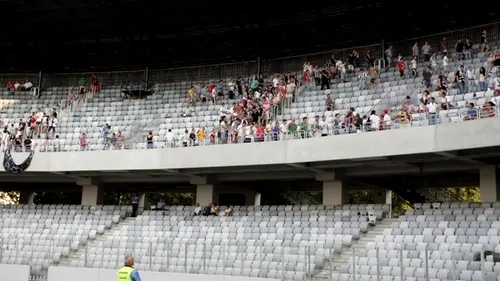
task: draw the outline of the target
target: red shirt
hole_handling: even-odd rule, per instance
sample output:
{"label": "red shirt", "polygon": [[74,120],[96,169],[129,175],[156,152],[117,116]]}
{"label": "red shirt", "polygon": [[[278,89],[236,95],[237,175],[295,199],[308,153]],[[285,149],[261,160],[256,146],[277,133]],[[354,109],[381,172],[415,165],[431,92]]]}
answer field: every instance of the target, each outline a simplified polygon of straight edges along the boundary
{"label": "red shirt", "polygon": [[7,88],[9,89],[13,89],[14,88],[14,84],[10,81],[8,81],[7,84]]}
{"label": "red shirt", "polygon": [[399,71],[403,71],[404,69],[404,63],[401,59],[400,62],[399,60],[397,66]]}
{"label": "red shirt", "polygon": [[81,148],[82,147],[86,147],[87,143],[86,142],[86,137],[84,136],[80,136],[79,140]]}

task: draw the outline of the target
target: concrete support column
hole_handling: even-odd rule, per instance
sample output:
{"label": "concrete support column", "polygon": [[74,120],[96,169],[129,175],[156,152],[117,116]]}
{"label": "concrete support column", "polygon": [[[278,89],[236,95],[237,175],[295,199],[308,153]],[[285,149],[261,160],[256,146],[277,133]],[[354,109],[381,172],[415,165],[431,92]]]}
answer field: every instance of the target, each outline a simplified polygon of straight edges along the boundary
{"label": "concrete support column", "polygon": [[76,185],[80,185],[82,188],[82,199],[81,204],[84,205],[101,205],[103,204],[104,194],[104,189],[90,179],[85,179],[87,180],[79,180]]}
{"label": "concrete support column", "polygon": [[498,183],[499,183],[499,177],[498,179],[499,174],[497,169],[493,166],[480,167],[480,193],[482,202],[491,202],[500,201],[500,191]]}
{"label": "concrete support column", "polygon": [[139,197],[139,201],[138,208],[139,213],[142,213],[144,211],[145,201],[145,193],[141,193],[136,195]]}
{"label": "concrete support column", "polygon": [[211,178],[207,177],[197,177],[191,179],[189,183],[196,185],[196,203],[200,203],[202,206],[210,203],[214,203],[219,204],[219,183],[215,180]]}
{"label": "concrete support column", "polygon": [[261,204],[261,193],[255,193],[255,198],[254,205],[256,206],[260,206]]}
{"label": "concrete support column", "polygon": [[335,173],[316,173],[316,180],[322,182],[323,197],[322,204],[325,205],[338,205],[348,203],[349,197],[348,190],[343,184],[341,180],[339,180]]}
{"label": "concrete support column", "polygon": [[375,204],[392,204],[392,192],[391,190],[382,188],[383,189],[377,190],[377,195],[375,199]]}
{"label": "concrete support column", "polygon": [[19,200],[19,204],[23,204],[32,205],[33,203],[34,196],[34,192],[30,191],[21,191],[20,194]]}

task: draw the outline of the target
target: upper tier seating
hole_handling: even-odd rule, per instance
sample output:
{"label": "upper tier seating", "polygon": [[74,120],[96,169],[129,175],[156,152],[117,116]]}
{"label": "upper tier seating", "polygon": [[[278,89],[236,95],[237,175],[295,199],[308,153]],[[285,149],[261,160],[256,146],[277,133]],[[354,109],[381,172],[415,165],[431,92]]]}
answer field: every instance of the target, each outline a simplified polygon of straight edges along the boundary
{"label": "upper tier seating", "polygon": [[257,277],[280,278],[284,270],[286,279],[304,280],[306,272],[311,272],[322,267],[331,250],[338,253],[369,230],[376,221],[388,215],[390,205],[346,205],[342,206],[237,206],[233,208],[233,216],[191,216],[195,207],[170,206],[164,211],[145,211],[133,224],[124,226],[105,241],[100,243],[94,248],[89,248],[87,259],[83,253],[80,259],[72,261],[70,266],[102,268],[115,268],[121,264],[122,257],[127,254],[133,254],[136,260],[135,267],[141,270],[164,271],[164,272],[220,274]]}
{"label": "upper tier seating", "polygon": [[[429,276],[430,280],[446,280],[481,281],[481,262],[476,258],[482,250],[500,253],[500,202],[494,203],[446,203],[418,204],[416,210],[409,211],[381,235],[376,237],[376,242],[368,245],[367,249],[356,253],[355,275],[357,280],[376,280],[378,263],[381,280],[386,281],[400,280],[401,272],[400,254],[403,255],[402,263],[405,280],[425,280],[426,269],[426,247],[428,254]],[[493,255],[486,255],[484,265],[485,281],[500,281],[500,263],[494,262]],[[353,270],[353,259],[350,264],[342,267],[339,273],[334,273],[333,280],[352,280]],[[377,257],[377,247],[379,252]]]}
{"label": "upper tier seating", "polygon": [[[60,120],[57,129],[62,145],[62,150],[79,150],[79,137],[82,132],[86,132],[90,149],[101,149],[105,147],[102,137],[102,128],[107,123],[111,125],[114,132],[121,131],[125,133],[125,138],[132,138],[139,134],[144,134],[151,130],[157,147],[165,147],[165,135],[169,128],[177,136],[182,135],[185,129],[198,129],[204,126],[209,133],[218,123],[220,105],[198,106],[190,112],[190,117],[182,117],[186,113],[187,91],[194,81],[187,81],[166,83],[158,81],[154,86],[155,94],[143,100],[122,100],[121,86],[104,84],[100,93],[86,102],[77,106]],[[333,83],[330,90],[320,90],[318,86],[310,85],[302,92],[292,106],[283,110],[280,115],[274,116],[277,121],[307,118],[311,121],[317,115],[325,115],[331,123],[335,111],[343,115],[351,106],[361,114],[368,114],[371,109],[381,111],[386,108],[390,110],[400,106],[404,98],[408,95],[416,101],[421,93],[421,77],[414,79],[407,75],[405,79],[400,79],[396,68],[392,67],[386,72],[382,69],[375,89],[368,85],[366,90],[360,91],[356,73],[347,75],[345,83]],[[68,85],[64,87],[50,87],[46,90],[41,99],[36,99],[25,93],[16,94],[0,101],[3,110],[0,116],[5,121],[17,123],[19,118],[26,118],[32,112],[48,104],[52,105],[65,99],[69,90],[74,89],[76,85]],[[450,89],[447,96],[454,108],[438,112],[441,122],[458,121],[466,114],[465,104],[472,102],[480,107],[492,97],[493,91],[458,94],[456,89]],[[477,72],[487,59],[487,53],[478,52],[479,45],[475,44],[473,58],[460,62],[454,60],[455,53],[449,52],[449,78],[453,77],[453,72],[462,64],[467,66],[472,65]],[[324,112],[324,102],[326,94],[330,94],[335,101],[337,110]],[[412,123],[415,127],[428,123],[424,114],[414,113]],[[134,148],[146,148],[141,137]],[[438,68],[441,68],[442,54],[437,54]],[[490,49],[495,50],[498,42],[490,42]],[[432,78],[434,88],[436,85],[437,71]],[[422,72],[423,64],[419,62],[418,73]],[[209,81],[196,81],[205,86]],[[3,95],[7,96],[6,90],[0,90]],[[432,96],[438,96],[439,92],[433,92]],[[217,81],[220,77],[214,77],[213,81]],[[300,79],[300,72],[296,75]]]}
{"label": "upper tier seating", "polygon": [[33,275],[39,275],[46,271],[50,265],[59,263],[64,258],[68,257],[69,253],[77,249],[81,245],[85,245],[88,240],[92,240],[125,217],[129,208],[125,206],[94,206],[62,205],[0,205],[0,231],[2,246],[0,253],[2,264],[26,264],[31,266]]}

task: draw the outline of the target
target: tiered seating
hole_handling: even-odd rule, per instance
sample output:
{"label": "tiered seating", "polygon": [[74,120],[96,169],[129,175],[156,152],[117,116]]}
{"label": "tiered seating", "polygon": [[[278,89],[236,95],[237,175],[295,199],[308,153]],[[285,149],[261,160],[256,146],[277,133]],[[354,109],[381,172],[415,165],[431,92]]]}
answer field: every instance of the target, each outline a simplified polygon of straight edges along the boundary
{"label": "tiered seating", "polygon": [[315,269],[320,269],[332,250],[338,253],[369,230],[372,224],[389,212],[389,205],[346,205],[344,206],[262,206],[234,207],[233,216],[192,217],[193,207],[173,206],[164,211],[146,211],[131,225],[127,225],[94,248],[89,248],[87,259],[83,253],[81,258],[71,262],[71,266],[105,268],[116,268],[121,262],[121,257],[127,254],[133,254],[136,259],[136,268],[155,271],[202,274],[224,274],[228,275],[276,278],[281,278],[284,270],[286,279],[303,280],[307,272],[313,273]]}
{"label": "tiered seating", "polygon": [[92,240],[125,217],[128,207],[112,206],[96,206],[58,205],[0,205],[0,233],[2,241],[1,264],[28,264],[32,266],[32,275],[38,275],[47,270],[49,265],[58,263],[72,251],[77,250],[80,245],[86,244],[88,240]]}
{"label": "tiered seating", "polygon": [[[399,222],[394,222],[391,229],[386,229],[383,235],[377,236],[376,242],[368,245],[368,249],[357,253],[356,258],[355,270],[356,280],[374,280],[377,274],[377,263],[380,268],[381,280],[386,281],[400,280],[402,265],[405,280],[425,280],[426,248],[428,253],[429,280],[452,280],[475,281],[482,280],[481,263],[478,259],[480,251],[491,251],[500,253],[500,202],[494,203],[442,203],[417,205],[418,209],[407,212],[405,216],[400,217]],[[492,255],[486,255],[484,265],[485,281],[500,281],[500,263],[495,262]],[[353,276],[353,259],[350,264],[341,268],[339,273],[335,273],[332,280],[346,280]],[[403,255],[402,264],[400,262],[401,254]],[[377,247],[380,251],[377,257]]]}

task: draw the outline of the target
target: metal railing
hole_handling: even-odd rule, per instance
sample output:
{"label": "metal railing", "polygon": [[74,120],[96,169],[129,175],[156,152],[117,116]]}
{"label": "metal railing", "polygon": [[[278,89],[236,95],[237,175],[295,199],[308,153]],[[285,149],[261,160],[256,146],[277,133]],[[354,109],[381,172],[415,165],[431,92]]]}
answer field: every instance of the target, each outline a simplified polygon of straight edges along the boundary
{"label": "metal railing", "polygon": [[489,42],[499,41],[500,37],[499,29],[500,27],[500,22],[493,23],[450,31],[432,34],[425,36],[396,41],[394,42],[387,42],[386,47],[393,45],[393,58],[400,54],[404,56],[412,56],[412,48],[416,41],[419,45],[419,52],[421,53],[421,47],[426,41],[431,47],[433,52],[439,52],[443,37],[446,37],[446,45],[448,53],[454,53],[456,41],[459,39],[465,40],[466,39],[470,39],[474,45],[480,43],[482,30],[487,30],[487,38]]}
{"label": "metal railing", "polygon": [[[391,116],[393,120],[388,125],[381,120],[380,124],[369,126],[365,124],[358,126],[354,124],[347,124],[342,119],[336,127],[332,120],[324,130],[320,129],[316,130],[311,129],[311,124],[308,124],[309,129],[306,131],[301,131],[297,123],[297,131],[291,132],[282,132],[277,128],[271,132],[257,133],[252,132],[247,135],[243,135],[233,134],[231,130],[226,133],[221,134],[216,129],[212,132],[206,132],[204,139],[200,139],[190,140],[188,136],[176,137],[172,140],[168,140],[164,137],[159,138],[155,137],[153,144],[149,145],[144,141],[133,143],[128,142],[127,146],[116,147],[112,143],[102,147],[98,144],[91,144],[84,148],[73,146],[66,149],[63,143],[58,143],[58,149],[49,142],[44,146],[33,144],[31,148],[41,152],[82,151],[112,150],[131,149],[148,149],[181,148],[196,146],[238,144],[256,143],[296,140],[305,140],[310,138],[323,137],[334,137],[341,134],[362,133],[374,133],[385,130],[408,129],[414,127],[422,127],[464,122],[476,122],[475,120],[498,117],[500,112],[500,107],[488,109],[470,109],[463,107],[456,110],[448,111],[442,111],[438,114],[430,115],[424,113],[420,113],[413,118],[406,124],[401,124],[395,116]],[[23,148],[18,148],[18,152],[27,151]],[[475,114],[471,115],[472,110]]]}
{"label": "metal railing", "polygon": [[145,70],[133,70],[131,71],[105,72],[96,72],[73,73],[47,73],[43,75],[43,84],[44,88],[53,87],[76,87],[79,85],[79,81],[83,78],[86,82],[86,86],[89,87],[91,83],[90,79],[93,73],[95,73],[99,81],[99,84],[104,88],[113,86],[116,87],[120,87],[124,81],[128,83],[140,85],[143,81],[145,76]]}
{"label": "metal railing", "polygon": [[[463,248],[461,243],[437,243],[438,238],[432,243],[403,243],[403,239],[423,241],[424,236],[403,235],[395,236],[378,235],[375,241],[387,240],[387,242],[371,242],[360,248],[356,247],[358,237],[351,241],[352,236],[339,234],[335,231],[324,235],[310,234],[311,238],[304,240],[299,236],[293,236],[285,241],[291,246],[284,246],[284,240],[267,240],[265,235],[258,239],[240,242],[236,240],[245,233],[208,233],[208,237],[220,237],[215,239],[208,238],[201,242],[197,239],[175,239],[163,238],[165,242],[158,242],[154,233],[150,233],[148,237],[136,237],[133,243],[110,241],[101,242],[92,247],[87,244],[76,248],[56,246],[56,241],[50,241],[48,252],[44,257],[35,254],[36,247],[33,240],[29,243],[17,242],[13,245],[2,243],[1,258],[12,259],[12,263],[19,263],[31,265],[33,280],[37,280],[36,276],[46,276],[48,266],[64,266],[98,268],[118,268],[122,266],[124,257],[131,254],[135,259],[134,268],[139,271],[171,272],[189,274],[200,274],[242,276],[248,276],[286,280],[370,280],[396,276],[403,280],[467,280],[490,280],[500,274],[498,267],[500,256],[494,245],[466,244]],[[459,237],[451,235],[450,239]],[[59,255],[64,260],[62,264]],[[77,257],[72,259],[76,252]],[[284,233],[278,235],[288,235]]]}

